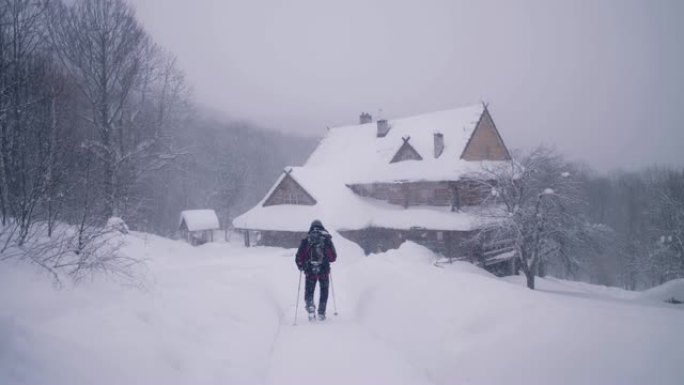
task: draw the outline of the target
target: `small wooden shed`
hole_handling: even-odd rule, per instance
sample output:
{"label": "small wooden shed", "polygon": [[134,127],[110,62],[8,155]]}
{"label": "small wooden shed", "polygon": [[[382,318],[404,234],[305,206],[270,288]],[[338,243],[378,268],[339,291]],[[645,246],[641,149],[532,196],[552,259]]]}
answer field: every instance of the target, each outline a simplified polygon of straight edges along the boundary
{"label": "small wooden shed", "polygon": [[214,230],[220,229],[220,226],[218,218],[214,210],[208,209],[203,209],[199,210],[183,210],[180,215],[179,230],[181,237],[189,243],[193,245],[200,245],[214,240]]}

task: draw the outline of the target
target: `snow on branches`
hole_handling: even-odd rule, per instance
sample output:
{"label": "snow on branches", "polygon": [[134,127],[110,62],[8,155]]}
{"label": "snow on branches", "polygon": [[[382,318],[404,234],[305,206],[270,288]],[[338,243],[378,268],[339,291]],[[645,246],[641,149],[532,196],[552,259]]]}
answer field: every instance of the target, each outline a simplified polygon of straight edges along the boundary
{"label": "snow on branches", "polygon": [[562,256],[569,246],[580,242],[580,235],[584,233],[585,223],[578,208],[581,204],[577,183],[567,169],[569,166],[560,155],[547,148],[540,147],[509,164],[486,168],[478,178],[494,192],[481,207],[481,214],[489,225],[481,232],[480,237],[490,242],[508,242],[513,246],[520,267],[526,276],[528,288],[534,289],[534,277],[544,273],[544,263],[550,258]]}

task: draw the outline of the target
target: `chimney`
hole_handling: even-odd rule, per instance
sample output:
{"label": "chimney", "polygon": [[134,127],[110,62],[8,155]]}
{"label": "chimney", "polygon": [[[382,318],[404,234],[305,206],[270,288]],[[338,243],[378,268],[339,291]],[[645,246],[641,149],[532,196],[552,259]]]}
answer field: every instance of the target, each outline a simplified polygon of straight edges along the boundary
{"label": "chimney", "polygon": [[442,133],[434,133],[434,157],[437,158],[441,155],[444,149],[444,137]]}
{"label": "chimney", "polygon": [[360,115],[359,119],[359,123],[362,124],[371,123],[372,121],[372,116],[368,113],[364,112]]}
{"label": "chimney", "polygon": [[389,131],[390,127],[387,120],[385,119],[381,119],[383,120],[377,120],[377,137],[385,137]]}

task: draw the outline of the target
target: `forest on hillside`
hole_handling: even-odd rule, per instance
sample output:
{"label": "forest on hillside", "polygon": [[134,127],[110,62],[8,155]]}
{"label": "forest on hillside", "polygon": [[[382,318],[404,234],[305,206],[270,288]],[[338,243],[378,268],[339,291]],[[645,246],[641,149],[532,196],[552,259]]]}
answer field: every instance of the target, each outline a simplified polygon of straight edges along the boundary
{"label": "forest on hillside", "polygon": [[[670,280],[684,277],[684,170],[667,167],[654,167],[636,171],[617,171],[601,174],[584,165],[564,161],[564,157],[556,152],[554,161],[541,166],[530,167],[543,175],[533,177],[539,183],[537,193],[539,197],[545,196],[544,191],[548,186],[549,168],[566,181],[554,186],[553,195],[565,201],[550,210],[551,221],[546,222],[550,229],[548,238],[553,246],[546,255],[539,256],[544,262],[540,274],[548,273],[557,277],[583,281],[610,286],[617,286],[632,290],[656,286]],[[553,224],[549,225],[556,218],[561,218]]]}
{"label": "forest on hillside", "polygon": [[594,281],[605,285],[620,286],[629,289],[641,289],[661,284],[670,280],[684,277],[684,170],[665,167],[655,167],[633,172],[614,172],[607,175],[592,174],[584,181],[587,216],[592,222],[605,225],[612,236],[602,241],[600,257],[584,268]]}
{"label": "forest on hillside", "polygon": [[124,1],[81,1],[69,6],[60,1],[40,2],[15,0],[3,2],[0,8],[0,129],[0,206],[3,224],[16,220],[19,224],[18,241],[25,237],[35,221],[46,221],[50,227],[55,221],[104,223],[111,216],[123,218],[131,227],[165,235],[174,235],[180,209],[210,207],[220,211],[222,222],[226,224],[235,212],[255,203],[255,196],[266,190],[284,166],[301,164],[313,147],[314,140],[287,135],[261,128],[253,123],[226,118],[193,105],[189,88],[172,54],[155,44],[139,24],[131,8]]}
{"label": "forest on hillside", "polygon": [[[157,45],[138,22],[131,7],[123,0],[86,0],[78,2],[9,0],[0,2],[0,219],[2,223],[2,259],[24,258],[53,271],[63,269],[75,274],[86,268],[109,268],[94,257],[104,225],[113,217],[122,219],[130,228],[173,237],[176,233],[180,210],[196,208],[215,208],[225,227],[236,213],[256,203],[285,166],[301,164],[313,147],[315,140],[278,133],[276,127],[262,128],[253,123],[220,116],[193,104],[189,86],[173,55]],[[68,264],[63,261],[64,255],[72,255]],[[61,224],[71,224],[68,231]]]}

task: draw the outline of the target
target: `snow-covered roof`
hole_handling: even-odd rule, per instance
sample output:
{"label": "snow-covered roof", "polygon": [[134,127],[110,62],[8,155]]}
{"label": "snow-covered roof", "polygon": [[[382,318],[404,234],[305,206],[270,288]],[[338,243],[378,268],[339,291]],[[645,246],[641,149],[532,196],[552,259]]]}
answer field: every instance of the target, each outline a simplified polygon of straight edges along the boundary
{"label": "snow-covered roof", "polygon": [[181,212],[179,226],[180,226],[184,221],[189,231],[197,231],[219,229],[220,227],[218,218],[214,210],[208,209],[202,209],[200,210],[185,210]]}
{"label": "snow-covered roof", "polygon": [[[422,228],[438,230],[451,230],[466,231],[481,227],[479,220],[475,214],[464,211],[452,212],[449,207],[413,206],[406,208],[357,195],[331,173],[320,167],[294,167],[289,174],[319,202],[314,205],[285,205],[263,206],[264,199],[252,209],[233,221],[234,227],[241,228],[287,231],[307,231],[312,220],[320,219],[326,227],[338,230],[355,230],[370,227],[379,227],[401,229]],[[276,187],[285,176],[284,172],[275,185]],[[266,196],[270,196],[273,189]]]}
{"label": "snow-covered roof", "polygon": [[[482,162],[462,161],[461,156],[484,110],[484,106],[479,104],[474,106],[441,111],[400,119],[389,120],[390,129],[385,137],[377,138],[377,122],[331,128],[326,136],[305,163],[304,167],[324,167],[335,172],[346,184],[355,183],[390,182],[399,180],[424,181],[457,180],[465,174],[479,170]],[[411,160],[394,163],[390,162],[407,137],[410,137],[408,143],[422,156],[423,160]],[[444,150],[438,158],[434,158],[434,133],[442,133],[444,143]]]}
{"label": "snow-covered roof", "polygon": [[[238,228],[288,231],[306,231],[312,219],[321,219],[326,227],[338,230],[356,230],[368,227],[379,227],[399,229],[423,228],[437,230],[467,231],[480,228],[483,224],[476,214],[465,211],[452,212],[450,207],[416,206],[404,207],[357,195],[347,185],[361,183],[410,181],[454,181],[482,170],[484,164],[502,162],[484,161],[465,161],[461,157],[485,109],[484,105],[478,105],[388,121],[391,128],[385,137],[377,137],[377,122],[331,128],[307,161],[304,166],[291,168],[290,176],[318,202],[313,205],[262,205],[287,175],[282,174],[261,202],[248,212],[234,219],[233,225]],[[410,136],[409,144],[422,156],[423,160],[407,160],[394,163],[390,162],[402,145],[405,138]],[[444,142],[444,150],[438,158],[434,157],[434,133],[442,133]]]}

